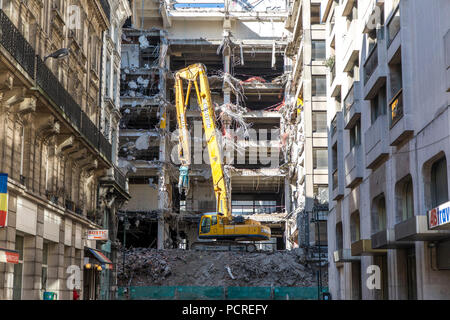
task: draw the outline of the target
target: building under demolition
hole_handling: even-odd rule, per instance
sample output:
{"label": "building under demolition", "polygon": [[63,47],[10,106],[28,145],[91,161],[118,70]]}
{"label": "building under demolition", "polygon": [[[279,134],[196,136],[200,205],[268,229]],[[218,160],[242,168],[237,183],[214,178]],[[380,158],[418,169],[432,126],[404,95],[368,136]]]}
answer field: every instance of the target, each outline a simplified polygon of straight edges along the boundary
{"label": "building under demolition", "polygon": [[[198,224],[202,213],[216,211],[216,206],[206,144],[203,138],[201,116],[195,94],[191,95],[188,105],[187,118],[191,136],[192,162],[189,178],[190,188],[186,195],[178,190],[179,169],[177,161],[177,126],[174,89],[174,72],[195,63],[202,63],[206,66],[216,115],[224,142],[225,167],[230,179],[233,215],[250,216],[271,228],[272,239],[260,245],[262,249],[283,249],[297,246],[297,239],[286,236],[286,226],[297,224],[288,222],[286,206],[287,182],[283,141],[280,137],[281,109],[284,105],[287,64],[284,56],[289,33],[284,27],[288,6],[285,0],[251,3],[244,1],[195,1],[169,1],[131,1],[133,16],[124,26],[122,41],[121,90],[121,114],[119,156],[119,165],[129,176],[129,191],[132,198],[122,209],[119,238],[126,229],[126,246],[160,248],[188,248],[197,238]],[[290,220],[295,221],[296,217],[291,215]]]}

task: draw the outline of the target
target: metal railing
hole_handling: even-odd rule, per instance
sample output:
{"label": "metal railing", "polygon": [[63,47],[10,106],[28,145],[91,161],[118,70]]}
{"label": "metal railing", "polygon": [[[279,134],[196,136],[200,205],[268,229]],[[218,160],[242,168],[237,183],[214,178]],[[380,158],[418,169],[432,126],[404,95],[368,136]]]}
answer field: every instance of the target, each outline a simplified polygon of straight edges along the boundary
{"label": "metal railing", "polygon": [[391,127],[395,125],[402,117],[404,113],[403,110],[403,99],[402,90],[401,88],[391,101],[390,103],[391,115]]}
{"label": "metal railing", "polygon": [[80,106],[63,86],[59,80],[36,53],[35,51],[11,21],[4,11],[0,9],[0,43],[14,58],[24,69],[28,74],[44,92],[60,109],[68,118],[74,127],[79,130],[86,139],[110,161],[112,160],[112,146],[96,126],[82,110]]}
{"label": "metal railing", "polygon": [[17,61],[34,80],[35,58],[35,52],[32,46],[30,45],[8,17],[3,10],[0,9],[0,43]]}
{"label": "metal railing", "polygon": [[127,181],[126,177],[118,168],[114,167],[114,177],[117,184],[118,185],[125,191],[127,190],[126,185]]}

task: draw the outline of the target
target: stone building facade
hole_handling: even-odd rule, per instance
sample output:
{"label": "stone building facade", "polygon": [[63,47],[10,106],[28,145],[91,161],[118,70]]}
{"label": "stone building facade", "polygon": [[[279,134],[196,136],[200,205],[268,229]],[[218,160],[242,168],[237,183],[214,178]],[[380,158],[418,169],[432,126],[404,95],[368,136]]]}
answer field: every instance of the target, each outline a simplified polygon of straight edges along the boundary
{"label": "stone building facade", "polygon": [[[19,252],[19,264],[0,263],[0,299],[42,299],[44,291],[56,292],[58,299],[72,299],[72,291],[67,284],[70,275],[67,268],[72,265],[79,268],[81,276],[76,285],[81,291],[81,297],[85,299],[100,298],[99,289],[100,275],[110,264],[96,261],[103,271],[98,272],[91,269],[92,278],[86,278],[85,262],[94,249],[101,252],[101,243],[87,239],[87,230],[102,229],[115,217],[106,218],[109,209],[126,197],[126,181],[114,171],[115,160],[111,135],[101,127],[102,111],[105,107],[100,101],[102,82],[102,50],[104,34],[111,26],[111,16],[115,16],[116,25],[125,18],[111,12],[111,7],[117,9],[117,1],[27,1],[5,0],[1,2],[0,19],[2,34],[0,38],[0,65],[1,87],[0,138],[1,152],[0,171],[8,174],[8,213],[7,226],[0,229],[0,247]],[[110,193],[121,195],[111,199]]]}

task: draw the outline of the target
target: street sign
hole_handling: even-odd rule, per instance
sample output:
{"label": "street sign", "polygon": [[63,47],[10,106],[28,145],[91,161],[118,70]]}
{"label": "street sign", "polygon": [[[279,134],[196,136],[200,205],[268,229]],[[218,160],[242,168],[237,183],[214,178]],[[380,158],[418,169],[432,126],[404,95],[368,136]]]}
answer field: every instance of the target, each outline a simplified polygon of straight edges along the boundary
{"label": "street sign", "polygon": [[19,253],[15,251],[9,250],[4,249],[0,248],[0,263],[9,263],[18,264],[19,260]]}
{"label": "street sign", "polygon": [[90,240],[103,240],[107,241],[108,239],[108,230],[88,230],[87,233],[88,231],[87,239]]}
{"label": "street sign", "polygon": [[428,211],[428,217],[429,229],[438,229],[445,226],[446,227],[450,227],[450,201]]}

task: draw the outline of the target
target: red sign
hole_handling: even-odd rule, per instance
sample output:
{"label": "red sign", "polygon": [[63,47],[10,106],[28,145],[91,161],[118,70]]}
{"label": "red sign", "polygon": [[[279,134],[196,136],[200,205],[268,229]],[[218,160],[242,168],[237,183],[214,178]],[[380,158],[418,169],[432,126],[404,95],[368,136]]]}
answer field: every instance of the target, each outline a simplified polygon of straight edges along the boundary
{"label": "red sign", "polygon": [[88,240],[108,240],[108,230],[88,230]]}
{"label": "red sign", "polygon": [[11,251],[8,251],[0,249],[0,262],[18,264],[19,260],[19,253]]}

